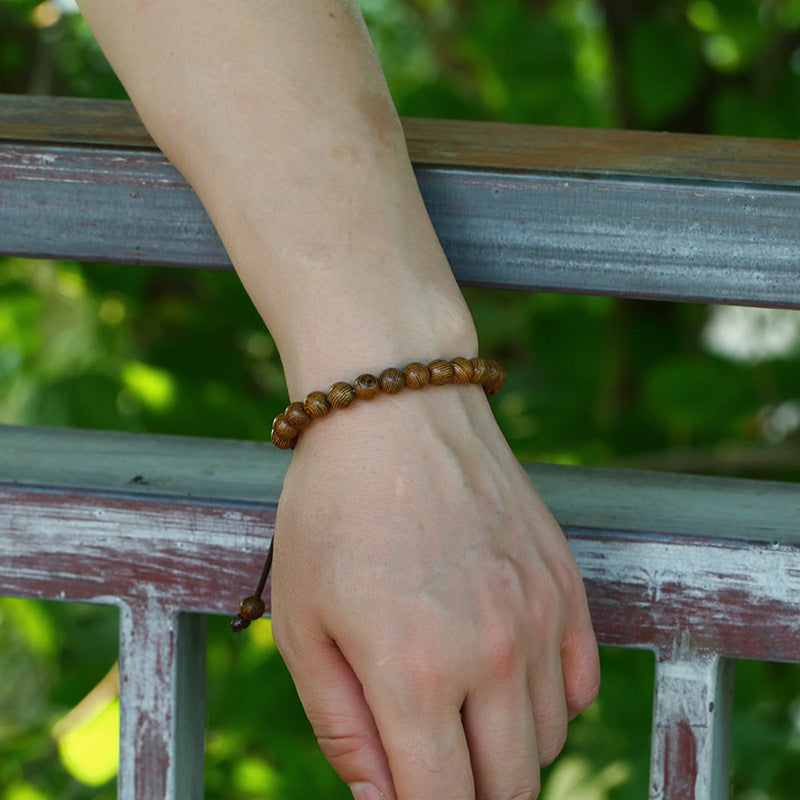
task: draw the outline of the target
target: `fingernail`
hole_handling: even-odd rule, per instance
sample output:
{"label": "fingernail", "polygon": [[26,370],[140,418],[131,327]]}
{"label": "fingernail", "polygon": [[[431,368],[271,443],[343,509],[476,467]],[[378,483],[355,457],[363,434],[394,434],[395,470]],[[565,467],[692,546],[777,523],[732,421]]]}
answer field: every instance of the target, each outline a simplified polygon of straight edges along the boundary
{"label": "fingernail", "polygon": [[384,796],[373,784],[364,782],[350,784],[349,787],[355,800],[384,800]]}

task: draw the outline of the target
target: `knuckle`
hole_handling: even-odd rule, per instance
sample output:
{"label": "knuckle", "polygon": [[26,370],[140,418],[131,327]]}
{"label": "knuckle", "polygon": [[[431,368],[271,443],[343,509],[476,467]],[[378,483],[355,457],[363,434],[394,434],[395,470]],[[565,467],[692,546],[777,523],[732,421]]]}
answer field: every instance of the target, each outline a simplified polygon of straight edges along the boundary
{"label": "knuckle", "polygon": [[318,714],[308,714],[319,745],[326,757],[333,763],[355,758],[370,748],[371,740],[369,734],[360,729],[357,724],[352,718],[328,714],[324,715]]}
{"label": "knuckle", "polygon": [[512,676],[518,667],[519,658],[516,633],[506,625],[495,623],[486,635],[484,642],[486,663],[491,674],[497,681],[502,681]]}

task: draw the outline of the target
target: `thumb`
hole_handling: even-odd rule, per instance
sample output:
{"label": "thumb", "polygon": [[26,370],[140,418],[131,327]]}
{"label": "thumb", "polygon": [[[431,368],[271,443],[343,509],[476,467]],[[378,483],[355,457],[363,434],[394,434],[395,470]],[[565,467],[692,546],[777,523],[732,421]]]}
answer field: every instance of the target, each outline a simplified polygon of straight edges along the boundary
{"label": "thumb", "polygon": [[351,789],[356,800],[397,800],[386,754],[382,745],[372,713],[365,699],[361,684],[352,668],[333,641],[302,648],[302,655],[295,660],[290,652],[282,654],[292,675],[301,701],[322,750],[332,767]]}

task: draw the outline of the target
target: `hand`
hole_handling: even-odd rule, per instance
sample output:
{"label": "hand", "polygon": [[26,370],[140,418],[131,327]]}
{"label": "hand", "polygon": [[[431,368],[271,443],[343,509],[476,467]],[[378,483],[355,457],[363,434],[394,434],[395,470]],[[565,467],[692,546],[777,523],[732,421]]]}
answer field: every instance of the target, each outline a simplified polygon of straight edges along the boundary
{"label": "hand", "polygon": [[479,387],[448,386],[377,399],[325,417],[301,435],[279,505],[272,590],[273,631],[325,755],[359,800],[527,800],[539,794],[539,767],[552,761],[565,743],[567,721],[594,700],[599,684],[598,657],[581,579],[567,542],[505,442]]}

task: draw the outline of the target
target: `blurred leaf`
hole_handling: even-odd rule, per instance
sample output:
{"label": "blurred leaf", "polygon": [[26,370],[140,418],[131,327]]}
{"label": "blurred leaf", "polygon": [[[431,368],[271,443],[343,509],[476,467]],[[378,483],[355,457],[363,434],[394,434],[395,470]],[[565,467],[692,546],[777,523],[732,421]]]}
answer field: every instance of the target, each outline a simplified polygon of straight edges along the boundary
{"label": "blurred leaf", "polygon": [[665,14],[643,21],[631,30],[625,67],[638,119],[647,127],[657,126],[665,119],[689,104],[699,87],[702,73],[700,58],[694,36],[678,18]]}
{"label": "blurred leaf", "polygon": [[118,768],[119,744],[119,699],[115,697],[98,706],[78,724],[61,732],[58,737],[58,747],[60,759],[66,768],[76,779],[89,786],[101,786],[116,776]]}

